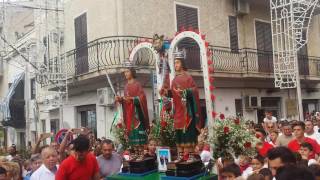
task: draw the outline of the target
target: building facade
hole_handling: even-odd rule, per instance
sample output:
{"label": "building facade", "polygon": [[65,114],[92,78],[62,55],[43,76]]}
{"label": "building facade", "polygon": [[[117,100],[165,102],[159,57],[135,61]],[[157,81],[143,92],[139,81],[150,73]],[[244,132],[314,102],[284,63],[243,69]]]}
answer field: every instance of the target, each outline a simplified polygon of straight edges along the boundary
{"label": "building facade", "polygon": [[[265,111],[271,111],[278,119],[283,118],[296,119],[298,113],[295,101],[296,97],[296,89],[279,90],[274,87],[272,41],[269,2],[262,0],[249,0],[245,1],[235,0],[149,0],[145,1],[133,0],[68,0],[63,3],[63,43],[60,47],[61,55],[55,56],[57,49],[49,49],[50,57],[43,58],[58,68],[46,69],[47,75],[56,75],[63,71],[66,81],[66,87],[55,78],[41,86],[38,84],[36,103],[38,110],[36,114],[38,120],[30,124],[30,131],[36,135],[28,135],[28,141],[33,141],[38,132],[55,132],[62,128],[68,128],[87,127],[93,130],[97,137],[112,137],[110,130],[116,110],[113,104],[113,96],[110,90],[106,75],[108,73],[117,92],[121,94],[124,84],[124,78],[121,72],[124,61],[128,59],[131,51],[140,41],[149,40],[155,33],[164,35],[167,40],[172,39],[177,31],[185,29],[198,29],[210,44],[209,48],[213,54],[216,99],[214,105],[215,111],[230,116],[240,115],[256,122],[261,122]],[[320,54],[319,47],[320,20],[319,15],[315,13],[308,36],[309,41],[307,45],[299,51],[298,56],[301,79],[304,112],[319,111]],[[135,55],[136,65],[138,69],[138,79],[143,85],[147,94],[149,116],[152,121],[156,119],[157,99],[154,95],[157,90],[155,86],[155,56],[145,49]],[[187,64],[189,71],[193,76],[200,90],[200,95],[203,113],[205,109],[202,72],[199,56],[199,47],[190,39],[186,39],[177,46],[181,49],[185,49],[187,53]],[[55,95],[40,92],[59,92],[60,88],[65,92],[60,98]],[[30,106],[28,111],[32,111],[36,108]]]}

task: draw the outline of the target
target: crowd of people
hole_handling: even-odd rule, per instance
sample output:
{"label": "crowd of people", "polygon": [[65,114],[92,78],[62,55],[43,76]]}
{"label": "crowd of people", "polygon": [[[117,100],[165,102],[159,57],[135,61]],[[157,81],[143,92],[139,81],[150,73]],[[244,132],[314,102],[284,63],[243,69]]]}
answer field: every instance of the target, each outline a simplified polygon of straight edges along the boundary
{"label": "crowd of people", "polygon": [[[41,135],[38,141],[32,149],[31,156],[29,159],[22,159],[18,153],[15,145],[9,146],[8,151],[9,155],[0,160],[0,180],[61,180],[97,180],[104,179],[108,176],[119,172],[122,165],[122,158],[120,154],[115,151],[113,140],[103,138],[101,139],[93,139],[91,131],[77,134],[75,129],[69,129],[60,145],[55,142],[51,142],[50,145],[40,145],[43,140],[50,137],[45,134]],[[76,138],[69,143],[70,136],[76,136]]]}
{"label": "crowd of people", "polygon": [[255,147],[257,154],[253,157],[240,156],[236,158],[232,157],[232,155],[220,158],[217,162],[217,171],[219,175],[219,179],[226,180],[230,180],[234,179],[241,180],[241,179],[254,180],[316,180],[320,179],[320,160],[319,156],[320,152],[320,117],[319,113],[312,116],[308,116],[304,121],[291,120],[291,121],[284,120],[278,121],[270,112],[266,112],[266,116],[261,124],[248,123],[249,130],[252,131],[259,140]]}
{"label": "crowd of people", "polygon": [[[262,124],[248,123],[248,130],[255,134],[259,141],[256,145],[257,154],[253,157],[249,157],[241,155],[235,158],[232,155],[219,158],[215,162],[214,170],[218,175],[219,179],[224,180],[242,179],[255,180],[313,180],[320,179],[320,144],[320,116],[311,116],[304,121],[286,120],[276,121],[272,115],[267,113]],[[108,176],[119,173],[121,169],[123,161],[129,159],[129,152],[123,151],[116,147],[112,140],[104,138],[96,139],[90,131],[84,131],[80,133],[74,129],[70,129],[66,134],[63,140],[60,144],[53,142],[49,145],[40,145],[50,135],[42,134],[32,150],[30,158],[26,159],[22,159],[16,149],[15,145],[9,146],[8,151],[9,155],[2,158],[0,162],[0,180],[55,180],[99,180],[104,179]],[[199,142],[194,151],[196,157],[207,163],[212,159],[210,151],[210,144]],[[147,157],[156,157],[157,140],[149,139],[148,144],[145,148],[144,155]],[[75,137],[71,142],[69,136],[71,136]]]}

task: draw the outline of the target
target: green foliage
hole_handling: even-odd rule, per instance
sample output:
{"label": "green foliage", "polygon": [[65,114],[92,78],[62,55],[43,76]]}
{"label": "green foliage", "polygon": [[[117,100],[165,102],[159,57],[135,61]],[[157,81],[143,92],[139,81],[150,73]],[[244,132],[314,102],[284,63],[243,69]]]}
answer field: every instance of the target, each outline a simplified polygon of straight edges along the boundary
{"label": "green foliage", "polygon": [[128,136],[126,132],[127,131],[125,127],[125,126],[120,123],[117,123],[119,124],[114,125],[112,129],[112,132],[115,138],[116,143],[122,144],[124,150],[126,150],[130,148],[129,143]]}
{"label": "green foliage", "polygon": [[209,128],[210,140],[213,150],[213,157],[216,159],[220,157],[224,157],[230,155],[230,154],[236,157],[240,155],[250,156],[254,156],[256,154],[255,145],[258,141],[254,134],[251,133],[245,123],[244,119],[228,117],[229,118],[224,118],[224,115],[220,115],[219,118],[216,118],[213,124],[213,127]]}
{"label": "green foliage", "polygon": [[152,138],[156,139],[159,143],[160,146],[176,147],[175,140],[175,135],[174,122],[173,118],[166,118],[168,119],[160,120],[162,121],[156,120],[156,124],[151,125],[151,129],[149,137]]}

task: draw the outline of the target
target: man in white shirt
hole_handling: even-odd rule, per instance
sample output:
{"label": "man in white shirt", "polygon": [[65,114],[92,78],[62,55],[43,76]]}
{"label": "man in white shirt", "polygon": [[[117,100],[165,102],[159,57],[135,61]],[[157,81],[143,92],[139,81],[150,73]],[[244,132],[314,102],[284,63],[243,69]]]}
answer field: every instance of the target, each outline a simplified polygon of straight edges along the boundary
{"label": "man in white shirt", "polygon": [[55,180],[55,174],[58,168],[57,164],[58,160],[58,156],[56,151],[55,149],[51,147],[47,147],[42,150],[41,155],[43,163],[40,167],[40,168],[35,171],[32,175],[30,179],[31,180]]}
{"label": "man in white shirt", "polygon": [[272,116],[272,112],[267,111],[266,113],[265,111],[265,119],[264,117],[262,125],[265,131],[268,131],[268,124],[273,124],[273,127],[276,128],[277,128],[277,121],[276,117]]}
{"label": "man in white shirt", "polygon": [[314,132],[314,127],[312,122],[311,120],[307,120],[306,122],[305,120],[305,137],[308,137],[317,141],[318,144],[320,144],[320,133],[319,133],[315,131]]}

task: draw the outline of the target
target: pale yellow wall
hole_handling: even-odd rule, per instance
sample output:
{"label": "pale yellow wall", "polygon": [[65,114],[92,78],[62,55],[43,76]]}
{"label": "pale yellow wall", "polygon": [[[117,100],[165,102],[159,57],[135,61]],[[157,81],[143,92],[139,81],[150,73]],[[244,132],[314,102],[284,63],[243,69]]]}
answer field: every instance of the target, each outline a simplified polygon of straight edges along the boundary
{"label": "pale yellow wall", "polygon": [[[88,31],[88,42],[101,37],[120,35],[130,35],[152,37],[154,33],[163,34],[168,38],[172,38],[176,32],[175,3],[181,3],[199,8],[200,18],[200,31],[207,36],[207,39],[212,45],[229,47],[229,36],[228,15],[235,15],[233,8],[233,0],[160,0],[104,0],[73,0],[67,2],[65,6],[65,35],[65,42],[66,50],[73,49],[75,45],[74,34],[74,18],[87,11]],[[256,49],[255,25],[255,21],[260,20],[266,22],[270,22],[269,2],[255,1],[250,1],[250,14],[238,17],[239,48],[251,48]],[[320,29],[320,21],[318,17],[314,19],[309,35],[309,55],[315,55],[320,56],[320,52],[318,48],[320,37],[319,33]]]}
{"label": "pale yellow wall", "polygon": [[116,18],[116,11],[117,9],[115,5],[117,0],[74,0],[72,1],[68,1],[65,5],[65,46],[67,51],[75,48],[75,42],[74,19],[80,15],[86,12],[87,14],[87,24],[88,42],[89,42],[98,38],[117,35]]}
{"label": "pale yellow wall", "polygon": [[134,35],[152,37],[154,33],[163,34],[168,38],[172,38],[176,31],[175,2],[179,4],[180,3],[187,5],[193,6],[198,8],[200,24],[199,24],[201,32],[206,35],[210,43],[214,45],[229,46],[228,21],[228,16],[233,14],[230,0],[175,0],[177,1],[169,0],[161,0],[163,1],[153,0],[144,1],[138,0],[126,0],[124,6],[124,33],[127,35]]}
{"label": "pale yellow wall", "polygon": [[311,56],[316,56],[320,57],[320,15],[316,15],[318,16],[314,16],[310,25],[310,27],[308,37],[308,55]]}

